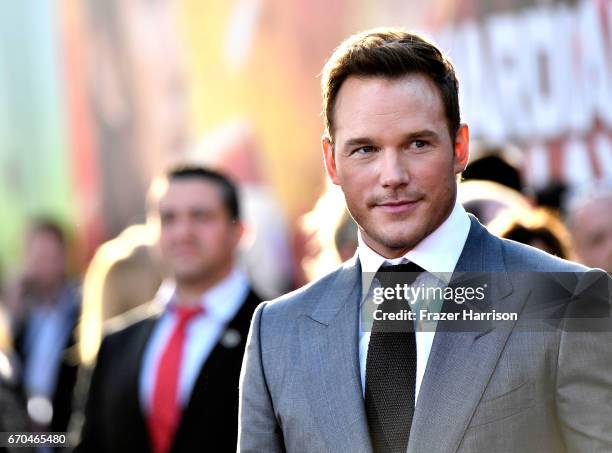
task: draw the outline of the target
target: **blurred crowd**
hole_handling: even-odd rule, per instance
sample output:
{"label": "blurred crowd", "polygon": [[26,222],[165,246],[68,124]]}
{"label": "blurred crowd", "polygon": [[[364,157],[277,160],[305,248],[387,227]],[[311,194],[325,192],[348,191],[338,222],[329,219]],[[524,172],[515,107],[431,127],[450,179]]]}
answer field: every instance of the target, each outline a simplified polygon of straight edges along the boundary
{"label": "blurred crowd", "polygon": [[[200,324],[206,337],[191,339],[186,331],[184,340],[210,345],[185,354],[193,364],[182,411],[202,409],[222,394],[226,417],[237,415],[237,383],[242,352],[252,311],[259,300],[272,298],[322,276],[355,254],[358,228],[346,210],[342,192],[330,185],[291,232],[274,196],[258,179],[257,159],[240,159],[242,166],[232,166],[236,155],[250,148],[234,139],[233,157],[201,165],[176,167],[152,184],[147,201],[147,223],[128,226],[121,234],[100,246],[82,276],[69,270],[70,230],[49,218],[34,218],[25,234],[23,264],[19,273],[3,285],[0,320],[0,431],[69,432],[72,446],[82,441],[80,451],[96,451],[96,443],[103,444],[114,435],[103,418],[117,416],[134,433],[141,433],[144,444],[129,444],[137,450],[148,442],[154,451],[167,451],[162,445],[175,437],[188,445],[194,433],[185,413],[161,428],[154,423],[157,404],[167,408],[156,391],[156,379],[178,379],[176,373],[166,377],[168,368],[186,366],[152,338],[168,338],[171,333],[152,327],[177,306],[203,304],[207,316],[217,313],[218,324]],[[612,272],[612,186],[603,180],[573,192],[561,186],[536,193],[523,184],[513,147],[474,147],[472,161],[462,176],[458,194],[466,209],[496,234],[590,266]],[[130,395],[128,387],[118,390],[120,410],[103,399],[114,399],[112,387],[120,387],[130,379],[118,368],[136,366],[136,374],[149,373],[149,397]],[[219,389],[198,391],[199,380],[203,375]],[[113,370],[104,374],[98,354],[106,336],[105,369]],[[145,408],[142,415],[130,412],[129,397]],[[229,445],[235,445],[235,438],[216,429],[218,436],[229,437]],[[140,431],[129,417],[142,418]],[[229,393],[224,394],[224,382],[231,383]]]}

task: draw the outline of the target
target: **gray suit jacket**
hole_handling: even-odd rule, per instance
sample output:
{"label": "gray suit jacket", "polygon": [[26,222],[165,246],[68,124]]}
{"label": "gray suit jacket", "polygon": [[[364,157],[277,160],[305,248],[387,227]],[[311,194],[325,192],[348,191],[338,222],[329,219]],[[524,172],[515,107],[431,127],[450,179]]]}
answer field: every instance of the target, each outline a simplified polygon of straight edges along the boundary
{"label": "gray suit jacket", "polygon": [[[536,327],[519,329],[516,322],[505,322],[477,332],[450,332],[438,326],[417,401],[407,452],[612,452],[612,335],[607,327],[598,332],[564,328],[557,316],[557,326],[549,329],[554,313],[570,310],[570,303],[563,301],[535,319]],[[353,258],[338,270],[316,282],[269,303],[261,303],[253,318],[240,379],[239,452],[372,452],[359,373],[358,343],[361,272],[358,259]],[[455,271],[491,272],[495,279],[489,303],[500,311],[522,312],[534,290],[514,272],[575,272],[575,287],[589,287],[597,279],[607,287],[610,283],[608,275],[551,256],[532,248],[493,236],[473,217],[470,232]]]}

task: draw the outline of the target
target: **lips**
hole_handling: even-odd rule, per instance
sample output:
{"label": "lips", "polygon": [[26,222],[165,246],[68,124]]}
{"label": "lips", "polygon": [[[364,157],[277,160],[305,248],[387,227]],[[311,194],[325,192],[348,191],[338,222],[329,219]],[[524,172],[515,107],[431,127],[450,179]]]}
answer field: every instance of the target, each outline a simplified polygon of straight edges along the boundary
{"label": "lips", "polygon": [[375,204],[375,207],[385,212],[393,214],[406,213],[412,211],[416,206],[420,200],[391,200]]}
{"label": "lips", "polygon": [[194,246],[182,245],[178,245],[180,246],[174,246],[171,250],[171,251],[174,256],[181,257],[196,255],[198,252],[198,248]]}

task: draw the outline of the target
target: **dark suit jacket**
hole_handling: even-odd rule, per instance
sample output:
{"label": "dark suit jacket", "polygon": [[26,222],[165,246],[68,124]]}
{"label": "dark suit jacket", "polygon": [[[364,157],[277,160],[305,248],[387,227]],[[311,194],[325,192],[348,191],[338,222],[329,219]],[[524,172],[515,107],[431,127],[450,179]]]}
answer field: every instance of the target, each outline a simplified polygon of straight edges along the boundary
{"label": "dark suit jacket", "polygon": [[[26,402],[21,388],[15,377],[17,372],[12,365],[8,355],[4,354],[0,349],[0,361],[5,363],[8,367],[0,367],[0,432],[15,432],[28,431],[30,428],[29,420],[26,409]],[[18,447],[0,446],[0,453],[29,453],[34,450],[30,448]]]}
{"label": "dark suit jacket", "polygon": [[[66,432],[73,411],[73,397],[78,371],[78,360],[76,356],[75,346],[76,342],[74,333],[80,312],[80,290],[73,284],[68,284],[61,297],[71,297],[74,301],[67,310],[66,315],[69,319],[68,323],[71,331],[64,346],[64,350],[58,370],[55,390],[51,400],[53,411],[52,419],[48,430],[50,432]],[[21,363],[25,364],[28,358],[25,343],[28,332],[31,327],[29,317],[27,317],[15,328],[15,350]]]}
{"label": "dark suit jacket", "polygon": [[[86,452],[130,453],[150,451],[149,437],[139,398],[139,375],[146,344],[161,313],[152,303],[130,311],[128,326],[106,336],[102,343],[91,382],[81,442],[75,451]],[[204,364],[196,381],[190,398],[182,415],[172,449],[173,453],[200,451],[230,452],[236,450],[238,406],[238,379],[250,321],[255,308],[260,301],[259,297],[250,291],[244,303],[234,318],[228,324],[225,330],[234,329],[240,333],[240,341],[236,346],[226,347],[221,340],[214,348]]]}

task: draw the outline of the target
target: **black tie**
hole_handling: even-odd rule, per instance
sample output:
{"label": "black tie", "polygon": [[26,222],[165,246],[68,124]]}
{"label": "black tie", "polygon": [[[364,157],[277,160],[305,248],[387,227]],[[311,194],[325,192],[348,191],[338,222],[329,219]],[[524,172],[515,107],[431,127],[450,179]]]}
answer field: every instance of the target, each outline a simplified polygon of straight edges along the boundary
{"label": "black tie", "polygon": [[[373,321],[366,362],[366,374],[365,405],[372,445],[375,453],[406,453],[414,411],[417,360],[416,343],[413,321],[385,321],[376,319]],[[382,287],[393,287],[397,284],[410,286],[424,269],[413,263],[382,267],[376,275]],[[403,309],[410,309],[410,304],[402,299],[387,299],[379,306],[383,313],[396,313]]]}

